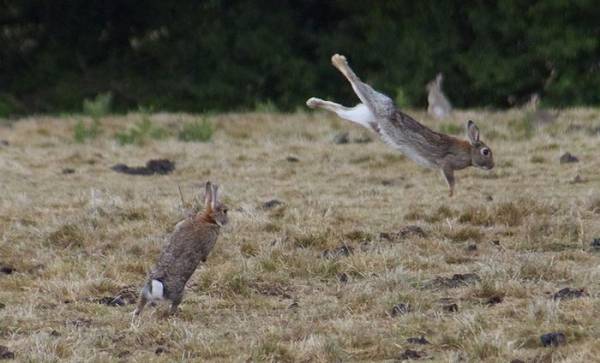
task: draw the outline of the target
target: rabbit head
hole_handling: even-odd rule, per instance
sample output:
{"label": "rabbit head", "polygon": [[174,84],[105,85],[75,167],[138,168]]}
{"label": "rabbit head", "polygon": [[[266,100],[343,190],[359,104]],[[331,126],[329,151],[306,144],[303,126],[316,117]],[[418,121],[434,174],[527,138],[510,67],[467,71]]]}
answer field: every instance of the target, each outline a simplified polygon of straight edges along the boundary
{"label": "rabbit head", "polygon": [[480,133],[478,128],[473,121],[469,120],[467,123],[467,133],[471,147],[471,161],[473,166],[479,167],[485,169],[491,169],[494,167],[494,163],[492,151],[487,145],[480,140]]}
{"label": "rabbit head", "polygon": [[437,91],[441,91],[442,84],[443,80],[443,76],[442,73],[438,73],[435,79],[431,81],[427,84],[426,88],[428,92]]}
{"label": "rabbit head", "polygon": [[228,223],[229,219],[227,214],[228,210],[227,206],[220,202],[218,198],[218,185],[213,184],[210,182],[206,182],[204,202],[205,206],[205,214],[215,223],[220,226],[224,226]]}

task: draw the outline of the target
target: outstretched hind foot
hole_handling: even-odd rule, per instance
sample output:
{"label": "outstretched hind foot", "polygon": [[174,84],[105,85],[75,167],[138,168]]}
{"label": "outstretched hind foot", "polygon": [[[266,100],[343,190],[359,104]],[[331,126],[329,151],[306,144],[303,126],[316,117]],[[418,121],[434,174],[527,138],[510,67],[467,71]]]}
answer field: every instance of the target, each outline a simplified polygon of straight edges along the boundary
{"label": "outstretched hind foot", "polygon": [[346,57],[337,53],[333,55],[331,59],[332,64],[339,69],[345,68],[348,67],[348,63]]}
{"label": "outstretched hind foot", "polygon": [[320,106],[323,102],[324,101],[318,98],[312,97],[306,101],[306,104],[309,108],[314,109]]}

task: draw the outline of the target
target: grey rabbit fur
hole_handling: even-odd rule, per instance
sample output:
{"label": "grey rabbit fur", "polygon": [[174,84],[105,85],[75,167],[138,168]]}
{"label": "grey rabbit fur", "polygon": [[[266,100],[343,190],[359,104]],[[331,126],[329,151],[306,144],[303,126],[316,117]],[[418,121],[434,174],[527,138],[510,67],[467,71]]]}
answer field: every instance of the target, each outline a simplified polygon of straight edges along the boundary
{"label": "grey rabbit fur", "polygon": [[443,77],[442,73],[438,73],[435,79],[428,83],[426,87],[428,94],[427,101],[428,99],[428,108],[427,110],[428,114],[436,118],[441,119],[449,117],[452,112],[452,107],[450,103],[442,90]]}
{"label": "grey rabbit fur", "polygon": [[422,166],[440,170],[448,183],[450,196],[452,197],[455,183],[454,171],[473,166],[489,170],[495,167],[491,149],[480,140],[479,130],[473,121],[467,121],[467,131],[468,141],[460,139],[433,131],[399,110],[392,100],[387,96],[375,90],[369,85],[362,82],[349,66],[345,57],[336,53],[332,58],[332,63],[348,80],[361,103],[351,108],[332,102],[312,97],[306,103],[309,108],[321,108],[335,113],[342,118],[358,124],[378,134],[382,140]]}
{"label": "grey rabbit fur", "polygon": [[174,314],[182,300],[185,285],[196,269],[200,262],[205,262],[216,242],[222,226],[228,223],[227,207],[218,200],[218,186],[207,182],[205,187],[204,210],[179,222],[175,227],[155,266],[149,274],[149,278],[142,289],[137,307],[134,313],[136,317],[141,313],[148,302],[167,300],[171,302],[170,314]]}

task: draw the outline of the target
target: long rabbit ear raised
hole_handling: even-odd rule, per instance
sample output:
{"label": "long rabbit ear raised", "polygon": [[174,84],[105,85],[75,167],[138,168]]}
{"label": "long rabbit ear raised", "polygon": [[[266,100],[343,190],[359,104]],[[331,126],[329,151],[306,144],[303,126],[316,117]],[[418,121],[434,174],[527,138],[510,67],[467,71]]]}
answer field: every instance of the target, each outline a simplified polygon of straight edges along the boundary
{"label": "long rabbit ear raised", "polygon": [[440,88],[442,85],[443,79],[443,75],[441,72],[436,75],[436,83]]}
{"label": "long rabbit ear raised", "polygon": [[215,184],[213,184],[212,187],[212,195],[211,206],[213,209],[215,208],[218,201],[218,190],[219,186]]}
{"label": "long rabbit ear raised", "polygon": [[480,138],[480,133],[478,128],[473,121],[469,120],[467,123],[467,134],[469,138],[471,144],[475,144],[479,142]]}
{"label": "long rabbit ear raised", "polygon": [[204,201],[205,208],[207,208],[212,205],[213,194],[212,189],[212,185],[210,181],[208,181],[205,186],[205,190]]}

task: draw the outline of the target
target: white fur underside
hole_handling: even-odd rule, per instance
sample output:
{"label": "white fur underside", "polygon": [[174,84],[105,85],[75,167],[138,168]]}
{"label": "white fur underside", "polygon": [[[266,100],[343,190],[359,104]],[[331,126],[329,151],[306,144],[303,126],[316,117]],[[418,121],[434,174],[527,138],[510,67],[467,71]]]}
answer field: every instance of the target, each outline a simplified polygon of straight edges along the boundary
{"label": "white fur underside", "polygon": [[380,127],[376,117],[365,104],[361,103],[352,108],[344,107],[336,103],[315,98],[311,98],[307,101],[307,105],[312,108],[321,108],[335,113],[341,118],[358,124],[375,132],[374,125],[384,142],[396,149],[419,165],[430,168],[434,168],[437,166],[426,158],[421,155],[418,151],[410,146],[415,140],[398,140],[385,132],[384,128]]}
{"label": "white fur underside", "polygon": [[[338,116],[342,118],[359,124],[367,128],[372,129],[371,124],[376,124],[377,122],[376,118],[366,105],[361,103],[350,109],[342,110],[337,110],[335,111]],[[436,167],[431,162],[431,161],[425,158],[407,144],[403,144],[400,140],[396,140],[386,134],[384,130],[380,128],[380,133],[384,142],[396,149],[413,161],[422,166],[429,168]]]}
{"label": "white fur underside", "polygon": [[446,109],[440,106],[434,106],[433,109],[433,113],[435,117],[440,118],[446,117],[448,113]]}
{"label": "white fur underside", "polygon": [[367,128],[371,128],[370,124],[376,121],[375,117],[365,104],[360,103],[354,107],[349,109],[339,109],[335,111],[337,115],[341,118],[354,122],[363,126]]}
{"label": "white fur underside", "polygon": [[148,300],[160,300],[164,299],[164,287],[162,283],[160,281],[156,280],[151,280],[151,288],[149,292],[148,290],[147,296]]}

